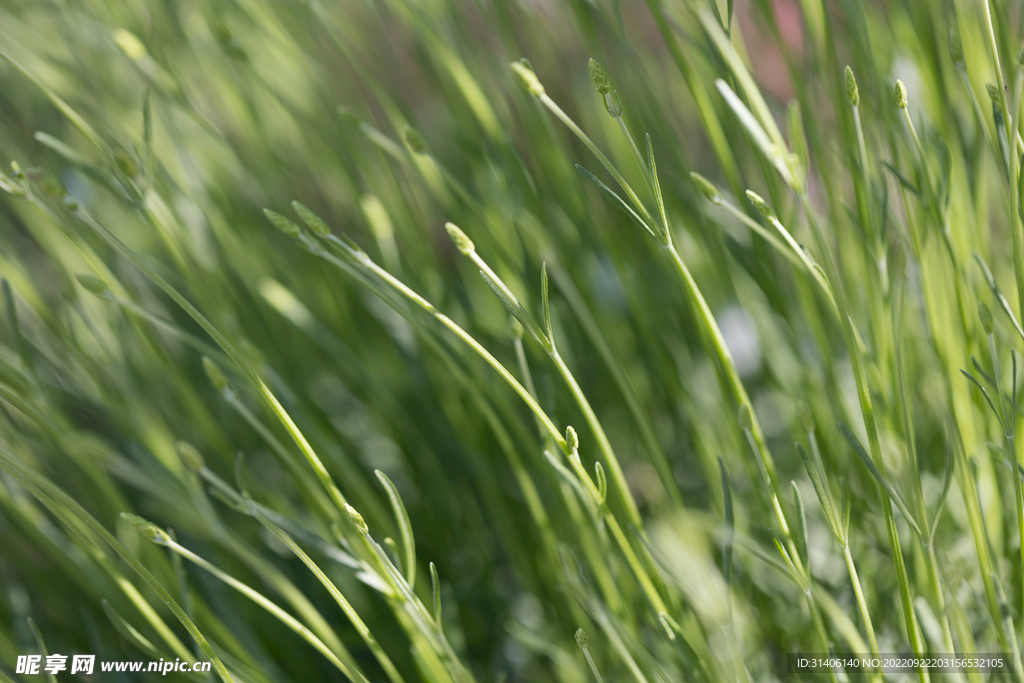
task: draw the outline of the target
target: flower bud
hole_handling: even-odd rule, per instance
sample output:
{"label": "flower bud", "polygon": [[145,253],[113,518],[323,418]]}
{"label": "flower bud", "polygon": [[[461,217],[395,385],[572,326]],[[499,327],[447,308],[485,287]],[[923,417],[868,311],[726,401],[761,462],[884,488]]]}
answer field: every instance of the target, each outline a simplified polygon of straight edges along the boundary
{"label": "flower bud", "polygon": [[588,63],[589,74],[597,90],[600,94],[605,95],[610,92],[610,85],[606,74],[601,66],[595,59],[591,58]]}
{"label": "flower bud", "polygon": [[323,237],[331,234],[331,229],[321,218],[304,205],[297,201],[292,201],[293,208],[307,226],[319,237]]}
{"label": "flower bud", "polygon": [[853,72],[850,66],[846,66],[845,71],[845,81],[846,93],[849,104],[854,107],[859,106],[860,98],[857,83]]}
{"label": "flower bud", "polygon": [[999,107],[1000,103],[1000,96],[998,88],[994,84],[986,83],[986,89],[991,101],[994,106]]}
{"label": "flower bud", "polygon": [[745,431],[749,431],[752,430],[752,419],[750,407],[746,404],[742,404],[738,412],[738,419],[740,427]]}
{"label": "flower bud", "polygon": [[458,250],[463,254],[468,256],[475,251],[475,243],[457,226],[450,222],[446,222],[445,227],[450,237]]}
{"label": "flower bud", "polygon": [[216,390],[222,392],[228,388],[228,382],[223,372],[215,362],[207,356],[203,356],[202,359],[203,368],[209,380]]}
{"label": "flower bud", "polygon": [[589,643],[589,639],[587,635],[583,629],[579,628],[575,633],[575,639],[578,646],[582,649],[586,649]]}
{"label": "flower bud", "polygon": [[161,543],[169,540],[169,535],[154,524],[136,515],[125,512],[120,513],[120,518],[151,540]]}
{"label": "flower bud", "polygon": [[896,105],[901,109],[907,109],[908,105],[908,96],[906,87],[902,80],[897,79],[894,90],[894,96]]}
{"label": "flower bud", "polygon": [[535,97],[539,97],[545,93],[544,87],[540,82],[533,70],[528,61],[524,58],[517,62],[512,62],[510,66],[512,73],[513,79],[521,89]]}
{"label": "flower bud", "polygon": [[701,192],[709,201],[716,205],[721,204],[722,196],[717,187],[703,176],[695,172],[691,172],[690,176],[693,183],[697,190]]}
{"label": "flower bud", "polygon": [[293,239],[301,239],[302,232],[298,225],[282,215],[268,209],[264,209],[264,213],[274,226]]}
{"label": "flower bud", "polygon": [[344,105],[339,105],[337,109],[339,115],[345,123],[355,128],[357,128],[366,121],[364,117],[355,110]]}
{"label": "flower bud", "polygon": [[750,190],[746,190],[746,194],[748,199],[757,211],[766,219],[770,219],[774,217],[774,212],[770,205],[761,197],[757,194]]}
{"label": "flower bud", "polygon": [[179,441],[175,443],[175,448],[185,467],[191,471],[196,472],[200,471],[205,465],[204,458],[195,447],[188,443],[183,441]]}
{"label": "flower bud", "polygon": [[961,69],[965,68],[965,58],[961,41],[956,33],[951,28],[948,37],[948,47],[951,59],[956,67]]}
{"label": "flower bud", "polygon": [[345,509],[348,515],[350,521],[360,534],[364,536],[368,536],[368,527],[362,516],[355,508],[348,504],[346,504]]}
{"label": "flower bud", "polygon": [[76,196],[72,194],[68,193],[62,197],[62,202],[65,208],[70,211],[76,211],[79,207],[79,202]]}
{"label": "flower bud", "polygon": [[983,301],[979,301],[978,308],[979,317],[984,331],[988,335],[992,335],[994,327],[993,318],[990,310],[986,304]]}
{"label": "flower bud", "polygon": [[413,152],[422,155],[429,153],[429,148],[421,133],[417,129],[407,126],[404,133],[405,141]]}
{"label": "flower bud", "polygon": [[567,426],[565,434],[565,439],[567,447],[571,451],[578,449],[579,443],[578,436],[575,430],[572,426]]}
{"label": "flower bud", "polygon": [[108,292],[108,287],[103,281],[93,276],[85,274],[76,274],[75,276],[80,285],[89,292],[101,296]]}
{"label": "flower bud", "polygon": [[805,433],[810,434],[815,428],[813,416],[808,406],[802,401],[798,400],[797,405],[798,418],[801,428]]}

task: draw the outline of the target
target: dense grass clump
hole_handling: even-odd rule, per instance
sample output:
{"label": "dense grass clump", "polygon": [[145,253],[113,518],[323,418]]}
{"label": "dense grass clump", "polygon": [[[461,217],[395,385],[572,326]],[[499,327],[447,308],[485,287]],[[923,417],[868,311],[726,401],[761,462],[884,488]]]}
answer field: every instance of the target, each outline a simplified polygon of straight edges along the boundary
{"label": "dense grass clump", "polygon": [[[1024,498],[1018,441],[1024,262],[1021,102],[1024,86],[1024,9],[1012,0],[749,0],[536,3],[415,1],[9,0],[0,3],[0,156],[12,163],[0,182],[0,681],[15,680],[18,655],[92,653],[105,660],[208,660],[221,681],[786,681],[788,652],[1005,653],[1024,682]],[[930,680],[926,670],[884,677]]]}

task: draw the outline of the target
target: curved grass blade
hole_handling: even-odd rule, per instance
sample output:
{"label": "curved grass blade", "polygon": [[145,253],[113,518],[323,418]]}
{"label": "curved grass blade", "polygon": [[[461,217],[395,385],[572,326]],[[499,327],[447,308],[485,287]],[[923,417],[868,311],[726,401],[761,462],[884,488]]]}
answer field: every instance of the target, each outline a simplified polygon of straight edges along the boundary
{"label": "curved grass blade", "polygon": [[628,206],[622,198],[580,164],[576,164],[576,169],[602,192],[636,224],[643,229],[654,239],[660,243],[658,235],[632,208]]}
{"label": "curved grass blade", "polygon": [[413,531],[411,521],[404,503],[392,481],[380,470],[375,470],[375,474],[387,491],[399,529],[403,550],[403,562],[406,580],[411,588],[415,586],[416,564],[416,555]]}

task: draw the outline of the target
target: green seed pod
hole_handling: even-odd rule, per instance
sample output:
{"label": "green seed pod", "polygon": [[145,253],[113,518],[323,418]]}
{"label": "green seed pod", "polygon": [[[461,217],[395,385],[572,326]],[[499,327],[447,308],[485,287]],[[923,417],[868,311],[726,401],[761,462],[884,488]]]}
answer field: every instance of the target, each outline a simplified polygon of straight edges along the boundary
{"label": "green seed pod", "polygon": [[184,465],[191,471],[196,472],[200,471],[205,465],[204,458],[194,446],[184,441],[179,441],[175,443],[175,448]]}
{"label": "green seed pod", "polygon": [[544,87],[540,82],[533,70],[528,61],[524,58],[517,62],[512,62],[510,66],[512,73],[513,79],[520,88],[535,97],[539,97],[545,93]]}
{"label": "green seed pod", "polygon": [[292,207],[308,227],[319,237],[324,237],[331,234],[331,229],[321,218],[304,205],[297,201],[292,201]]}
{"label": "green seed pod", "polygon": [[202,359],[203,368],[209,380],[217,391],[225,391],[228,387],[228,381],[223,372],[215,362],[207,356],[203,356]]}
{"label": "green seed pod", "polygon": [[413,152],[422,155],[429,153],[429,148],[425,140],[420,132],[414,128],[407,126],[404,133],[405,141]]}
{"label": "green seed pod", "polygon": [[896,82],[894,90],[894,97],[896,105],[901,109],[907,109],[908,103],[907,89],[903,81],[898,79]]}
{"label": "green seed pod", "polygon": [[578,436],[575,430],[572,426],[567,426],[565,434],[565,439],[567,447],[571,451],[578,449],[579,443]]}
{"label": "green seed pod", "polygon": [[978,313],[983,329],[987,335],[992,335],[994,327],[993,318],[990,310],[986,304],[982,301],[979,301],[978,308]]}
{"label": "green seed pod", "polygon": [[766,219],[770,219],[774,217],[774,212],[772,208],[762,197],[750,190],[746,190],[746,194],[748,199],[757,211]]}
{"label": "green seed pod", "polygon": [[951,59],[955,66],[960,69],[965,68],[965,58],[961,41],[956,33],[951,28],[948,37],[948,47]]}
{"label": "green seed pod", "polygon": [[109,291],[107,286],[101,279],[85,274],[75,274],[76,279],[83,288],[92,293],[101,296],[105,295]]}
{"label": "green seed pod", "polygon": [[368,536],[368,527],[362,516],[355,508],[348,504],[346,504],[345,509],[348,515],[350,521],[360,534],[364,536]]}
{"label": "green seed pod", "polygon": [[711,202],[716,205],[720,205],[722,200],[722,196],[717,187],[703,176],[695,172],[690,173],[691,180],[698,191],[699,191]]}
{"label": "green seed pod", "polygon": [[578,646],[582,649],[586,649],[589,643],[589,639],[587,635],[581,627],[575,633],[575,639]]}
{"label": "green seed pod", "polygon": [[120,518],[151,540],[159,542],[163,542],[169,540],[169,536],[161,529],[154,524],[136,515],[125,512],[120,513]]}
{"label": "green seed pod", "polygon": [[264,209],[264,213],[274,226],[293,239],[301,239],[302,233],[300,227],[284,216],[268,209]]}
{"label": "green seed pod", "polygon": [[752,419],[750,407],[746,404],[742,404],[738,412],[738,419],[740,427],[745,431],[749,431],[752,430]]}
{"label": "green seed pod", "polygon": [[11,162],[12,173],[15,178],[19,180],[24,180],[26,176],[24,172],[16,160]]}
{"label": "green seed pod", "polygon": [[445,227],[450,237],[458,250],[463,254],[468,256],[475,251],[475,243],[457,226],[450,222],[446,222]]}
{"label": "green seed pod", "polygon": [[79,207],[79,202],[77,198],[72,194],[68,193],[62,198],[62,202],[65,208],[70,211],[76,211]]}
{"label": "green seed pod", "polygon": [[809,434],[814,431],[815,427],[813,416],[808,406],[802,401],[797,401],[797,409],[799,421],[801,428],[805,433]]}
{"label": "green seed pod", "polygon": [[854,107],[859,106],[860,99],[858,86],[853,72],[850,66],[846,66],[845,71],[845,83],[847,98],[850,105]]}
{"label": "green seed pod", "polygon": [[601,66],[595,59],[591,58],[588,63],[589,74],[597,90],[600,94],[605,95],[610,92],[610,84],[606,74]]}

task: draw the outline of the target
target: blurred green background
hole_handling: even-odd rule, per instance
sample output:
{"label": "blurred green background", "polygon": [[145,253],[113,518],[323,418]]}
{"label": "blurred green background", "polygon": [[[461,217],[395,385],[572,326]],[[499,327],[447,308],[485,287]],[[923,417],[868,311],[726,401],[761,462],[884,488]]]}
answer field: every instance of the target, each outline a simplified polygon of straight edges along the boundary
{"label": "blurred green background", "polygon": [[[687,3],[649,1],[259,0],[2,0],[0,49],[32,76],[0,63],[0,156],[23,170],[5,178],[0,211],[0,272],[6,283],[0,354],[0,440],[5,451],[63,488],[147,567],[196,622],[238,681],[344,680],[340,672],[285,627],[207,573],[148,542],[117,515],[129,510],[173,531],[181,544],[284,605],[291,585],[305,594],[372,680],[387,680],[370,650],[312,573],[260,522],[217,499],[180,459],[178,441],[193,445],[213,472],[235,487],[238,452],[253,499],[275,513],[351,602],[406,680],[448,680],[425,661],[393,601],[336,556],[338,514],[272,410],[194,320],[78,216],[95,217],[197,307],[266,381],[378,541],[402,535],[378,469],[400,492],[415,534],[418,597],[432,610],[429,561],[437,567],[445,636],[475,681],[582,681],[593,675],[572,634],[585,628],[590,652],[607,680],[786,680],[785,653],[820,650],[807,604],[772,545],[773,509],[702,329],[665,254],[573,168],[601,169],[589,150],[512,80],[508,63],[526,56],[549,94],[614,161],[634,188],[647,178],[588,74],[588,58],[601,62],[635,141],[649,133],[674,241],[715,315],[778,466],[785,508],[796,515],[790,479],[807,502],[808,562],[833,648],[856,651],[863,626],[844,563],[792,442],[803,441],[796,401],[809,404],[829,481],[850,487],[852,545],[882,652],[907,651],[908,631],[875,482],[839,432],[841,420],[865,440],[851,366],[829,306],[767,241],[692,187],[691,170],[713,180],[749,220],[762,221],[741,194],[748,187],[766,198],[800,243],[813,244],[799,208],[716,90],[715,77],[737,82]],[[781,122],[791,99],[801,107],[811,161],[810,194],[829,235],[864,350],[885,460],[895,485],[917,490],[933,511],[954,453],[958,470],[935,539],[947,607],[935,604],[928,550],[898,518],[926,648],[943,651],[938,617],[949,616],[961,650],[1000,651],[1006,645],[977,545],[988,547],[1019,626],[1021,576],[1012,475],[989,451],[1002,448],[998,424],[958,372],[975,355],[1007,383],[1014,329],[999,316],[995,359],[975,315],[978,299],[993,302],[970,253],[985,257],[1013,302],[1006,172],[984,82],[993,80],[981,1],[712,2],[721,16],[732,10],[731,39]],[[0,667],[11,677],[17,655],[39,651],[26,617],[34,619],[50,653],[86,652],[111,660],[178,655],[124,587],[130,581],[191,650],[188,635],[148,586],[94,534],[75,530],[5,471],[0,479]],[[539,319],[542,261],[550,276],[553,337],[613,445],[646,526],[641,532],[616,494],[609,503],[685,635],[671,641],[614,541],[543,454],[554,447],[517,396],[472,351],[420,310],[386,301],[270,225],[264,207],[293,217],[291,200],[302,202],[475,337],[523,382],[527,363],[538,402],[560,428],[575,426],[586,471],[598,457],[593,430],[543,350],[519,329],[445,232],[446,220],[461,226],[496,273]],[[870,161],[867,208],[883,235],[872,244],[854,190],[860,173],[841,67],[856,71]],[[1013,85],[1024,11],[1010,0],[994,2],[994,37]],[[945,153],[953,170],[945,216],[915,202],[907,186],[942,177]],[[926,153],[919,159],[890,93],[896,76],[905,81]],[[736,558],[723,554],[725,506],[719,455],[732,487]],[[212,387],[203,369],[204,354],[229,374],[230,389]],[[967,59],[962,73],[946,50],[949,29],[959,32]],[[65,115],[47,88],[95,130],[100,147]],[[889,314],[897,279],[906,293],[905,313]]]}

